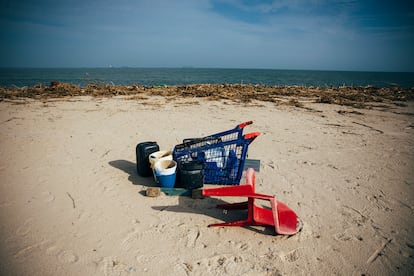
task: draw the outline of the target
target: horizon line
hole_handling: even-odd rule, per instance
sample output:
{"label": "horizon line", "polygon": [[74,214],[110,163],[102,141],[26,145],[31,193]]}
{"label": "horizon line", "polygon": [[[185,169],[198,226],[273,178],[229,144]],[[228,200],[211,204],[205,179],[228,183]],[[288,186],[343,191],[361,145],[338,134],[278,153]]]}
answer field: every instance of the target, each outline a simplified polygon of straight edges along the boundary
{"label": "horizon line", "polygon": [[208,67],[186,66],[141,66],[143,67],[135,66],[114,66],[79,66],[78,67],[72,66],[47,66],[43,67],[35,66],[0,66],[0,69],[200,69],[223,70],[263,70],[286,71],[305,71],[328,72],[349,72],[372,73],[414,73],[414,71],[391,71],[369,70],[329,69],[292,69],[256,67],[257,68],[241,67]]}

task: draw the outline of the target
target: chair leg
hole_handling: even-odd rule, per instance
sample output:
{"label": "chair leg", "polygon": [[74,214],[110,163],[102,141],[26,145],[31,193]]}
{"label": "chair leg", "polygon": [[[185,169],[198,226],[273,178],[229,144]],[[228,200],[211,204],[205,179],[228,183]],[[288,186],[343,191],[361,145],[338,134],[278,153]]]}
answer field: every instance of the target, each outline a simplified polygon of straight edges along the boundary
{"label": "chair leg", "polygon": [[[205,196],[238,196],[247,197],[249,201],[230,204],[221,204],[216,207],[229,210],[240,210],[247,209],[247,219],[230,222],[218,223],[209,225],[210,227],[223,226],[253,226],[258,225],[273,226],[277,234],[293,235],[299,231],[297,226],[298,220],[296,213],[283,203],[276,200],[277,199],[273,196],[255,193],[255,174],[253,169],[248,169],[246,176],[246,180],[247,184],[238,186],[224,187],[209,189],[204,189],[202,193]],[[254,204],[255,199],[269,200],[271,204],[271,209],[260,207]]]}
{"label": "chair leg", "polygon": [[224,208],[229,210],[244,209],[248,209],[247,219],[230,222],[210,224],[209,227],[238,226],[274,226],[276,234],[287,235],[292,235],[298,232],[297,226],[298,218],[295,212],[283,203],[276,200],[274,196],[260,195],[256,195],[256,197],[271,201],[271,209],[260,207],[254,204],[254,198],[249,198],[248,202],[244,202],[231,204],[222,204],[217,206],[220,208]]}
{"label": "chair leg", "polygon": [[248,207],[248,201],[244,202],[236,203],[223,204],[219,204],[215,207],[228,210],[240,210],[247,209]]}
{"label": "chair leg", "polygon": [[265,208],[259,207],[254,204],[254,198],[249,198],[247,202],[236,203],[230,204],[224,204],[218,205],[219,208],[223,208],[228,210],[247,209],[248,211],[247,217],[245,220],[241,220],[230,222],[219,223],[208,225],[212,227],[217,226],[275,226],[275,222],[272,210]]}
{"label": "chair leg", "polygon": [[209,227],[215,227],[232,226],[247,226],[251,225],[252,222],[248,220],[239,220],[237,221],[230,222],[218,223],[210,224]]}

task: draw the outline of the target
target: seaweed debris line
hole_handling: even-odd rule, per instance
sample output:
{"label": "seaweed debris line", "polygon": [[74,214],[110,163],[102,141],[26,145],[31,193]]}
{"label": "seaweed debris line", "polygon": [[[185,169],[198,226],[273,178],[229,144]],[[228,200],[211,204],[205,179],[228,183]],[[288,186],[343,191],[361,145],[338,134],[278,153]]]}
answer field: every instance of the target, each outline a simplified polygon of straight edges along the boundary
{"label": "seaweed debris line", "polygon": [[158,96],[180,98],[203,98],[209,100],[228,100],[246,103],[254,100],[268,102],[272,102],[276,104],[287,104],[298,106],[303,102],[311,102],[343,105],[361,108],[366,107],[368,103],[383,103],[412,101],[414,98],[414,87],[400,87],[396,86],[379,88],[371,86],[345,86],[335,87],[291,86],[273,86],[238,84],[196,84],[181,86],[149,86],[133,85],[129,86],[109,84],[89,84],[82,87],[81,86],[54,81],[48,86],[41,84],[31,87],[0,87],[0,101],[7,99],[29,98],[36,99],[46,99],[79,96],[107,97],[120,96],[128,96],[132,99],[142,99],[143,97]]}

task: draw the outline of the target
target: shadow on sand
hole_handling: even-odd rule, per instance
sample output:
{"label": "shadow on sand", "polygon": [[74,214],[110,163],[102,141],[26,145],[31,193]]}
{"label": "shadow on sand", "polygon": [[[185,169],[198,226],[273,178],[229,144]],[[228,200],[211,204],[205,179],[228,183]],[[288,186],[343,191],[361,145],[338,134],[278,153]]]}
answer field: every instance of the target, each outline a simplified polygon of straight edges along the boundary
{"label": "shadow on sand", "polygon": [[136,163],[130,162],[132,161],[122,160],[115,160],[109,162],[109,165],[122,171],[123,171],[128,174],[128,180],[134,185],[141,185],[149,187],[154,187],[157,185],[156,184],[153,177],[143,177],[137,174]]}
{"label": "shadow on sand", "polygon": [[[206,197],[202,199],[194,199],[190,197],[178,196],[178,205],[156,206],[151,206],[155,210],[165,212],[187,213],[205,215],[216,219],[217,220],[210,223],[232,222],[238,220],[243,220],[247,218],[247,210],[226,210],[215,207],[219,204],[226,204],[230,202],[214,197]],[[275,231],[274,227],[254,226],[244,226],[244,228],[249,229],[257,233],[268,235],[275,235]],[[247,199],[245,198],[240,198],[235,202],[241,202]]]}
{"label": "shadow on sand", "polygon": [[[234,210],[228,211],[221,209],[215,207],[219,204],[226,204],[230,202],[214,197],[207,197],[200,199],[195,199],[185,196],[178,196],[178,204],[176,205],[152,206],[152,209],[161,212],[166,212],[187,213],[205,215],[216,219],[218,220],[211,223],[216,223],[227,222],[246,219],[247,215],[247,210]],[[123,171],[128,174],[128,180],[134,185],[141,185],[149,187],[156,187],[157,185],[152,177],[142,177],[137,174],[135,163],[125,160],[115,160],[108,163],[113,167]],[[273,227],[257,227],[245,226],[245,228],[261,234],[270,235],[276,235]],[[240,198],[235,202],[241,202],[247,200],[247,198]],[[140,191],[141,196],[145,196],[145,191]]]}

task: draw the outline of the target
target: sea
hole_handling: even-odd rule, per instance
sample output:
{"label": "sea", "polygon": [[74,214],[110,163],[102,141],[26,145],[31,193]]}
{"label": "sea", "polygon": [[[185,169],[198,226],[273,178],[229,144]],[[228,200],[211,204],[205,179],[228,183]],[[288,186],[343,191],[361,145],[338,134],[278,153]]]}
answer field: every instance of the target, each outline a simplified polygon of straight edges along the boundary
{"label": "sea", "polygon": [[0,87],[15,87],[34,86],[39,84],[48,85],[53,81],[75,84],[81,86],[92,83],[97,84],[132,85],[155,86],[179,86],[193,84],[243,84],[277,86],[318,86],[322,87],[355,86],[364,86],[387,87],[393,86],[408,87],[414,87],[414,72],[372,72],[338,71],[298,70],[249,69],[225,69],[203,68],[134,68],[126,67],[116,68],[0,68]]}

